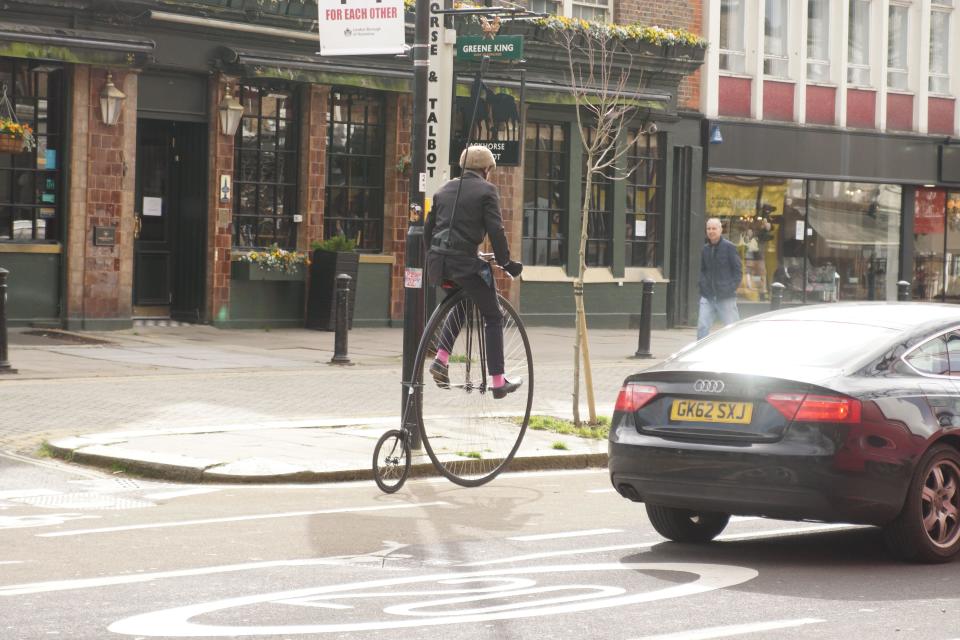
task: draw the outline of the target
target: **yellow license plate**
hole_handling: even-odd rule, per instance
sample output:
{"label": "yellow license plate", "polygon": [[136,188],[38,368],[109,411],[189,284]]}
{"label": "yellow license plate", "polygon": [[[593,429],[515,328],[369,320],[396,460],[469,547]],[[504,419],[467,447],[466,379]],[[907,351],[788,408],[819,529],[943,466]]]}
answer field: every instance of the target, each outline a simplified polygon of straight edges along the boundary
{"label": "yellow license plate", "polygon": [[752,417],[752,403],[746,402],[736,402],[693,400],[678,399],[673,401],[670,416],[671,420],[701,422],[740,424],[750,424]]}

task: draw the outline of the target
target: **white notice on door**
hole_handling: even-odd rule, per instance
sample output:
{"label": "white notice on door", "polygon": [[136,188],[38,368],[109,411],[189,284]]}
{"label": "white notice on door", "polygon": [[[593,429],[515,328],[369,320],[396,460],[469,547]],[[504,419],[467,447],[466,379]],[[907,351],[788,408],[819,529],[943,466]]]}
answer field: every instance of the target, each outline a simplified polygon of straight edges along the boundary
{"label": "white notice on door", "polygon": [[795,240],[804,240],[804,221],[798,219],[795,223]]}
{"label": "white notice on door", "polygon": [[144,197],[143,200],[142,216],[162,216],[162,198],[154,197]]}
{"label": "white notice on door", "polygon": [[646,220],[635,220],[635,237],[639,238],[642,237],[646,237]]}

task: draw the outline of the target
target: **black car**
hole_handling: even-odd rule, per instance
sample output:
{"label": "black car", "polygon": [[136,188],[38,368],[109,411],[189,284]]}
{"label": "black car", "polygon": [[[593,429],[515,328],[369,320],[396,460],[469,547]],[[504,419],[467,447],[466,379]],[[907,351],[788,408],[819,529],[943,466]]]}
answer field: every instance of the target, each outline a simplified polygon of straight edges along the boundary
{"label": "black car", "polygon": [[837,303],[777,311],[741,321],[685,348],[662,363],[626,379],[617,400],[609,438],[609,471],[614,488],[625,498],[644,503],[653,526],[662,536],[678,542],[709,542],[723,530],[731,515],[756,515],[784,519],[858,523],[882,526],[890,550],[906,559],[930,562],[949,561],[960,549],[960,306],[919,303]]}

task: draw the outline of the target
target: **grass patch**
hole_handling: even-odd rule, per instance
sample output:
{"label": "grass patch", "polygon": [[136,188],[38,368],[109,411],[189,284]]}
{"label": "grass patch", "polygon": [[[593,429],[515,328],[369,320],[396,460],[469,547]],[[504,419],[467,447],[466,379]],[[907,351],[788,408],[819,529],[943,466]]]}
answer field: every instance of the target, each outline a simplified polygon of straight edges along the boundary
{"label": "grass patch", "polygon": [[584,422],[578,427],[571,421],[548,416],[530,416],[528,427],[534,430],[547,431],[564,435],[571,435],[589,439],[604,440],[608,438],[610,423],[609,417],[603,416],[598,416],[596,425]]}
{"label": "grass patch", "polygon": [[451,354],[448,359],[448,363],[462,363],[473,362],[473,360],[465,355],[461,354]]}
{"label": "grass patch", "polygon": [[562,441],[556,441],[551,444],[552,449],[559,450],[568,450],[568,447],[566,443]]}
{"label": "grass patch", "polygon": [[462,457],[477,459],[482,459],[482,454],[476,451],[472,451],[466,452],[459,451],[455,453]]}

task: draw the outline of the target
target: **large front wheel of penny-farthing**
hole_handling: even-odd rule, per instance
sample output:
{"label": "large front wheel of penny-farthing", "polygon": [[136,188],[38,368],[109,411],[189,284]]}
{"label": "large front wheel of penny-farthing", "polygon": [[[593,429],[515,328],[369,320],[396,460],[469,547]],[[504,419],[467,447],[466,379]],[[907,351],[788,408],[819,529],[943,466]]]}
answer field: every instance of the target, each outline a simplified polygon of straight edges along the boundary
{"label": "large front wheel of penny-farthing", "polygon": [[[504,298],[498,297],[502,315],[506,379],[513,382],[523,381],[519,389],[498,399],[494,397],[485,355],[484,323],[478,308],[464,292],[458,292],[443,302],[430,318],[419,347],[414,368],[418,422],[427,454],[440,473],[455,483],[464,486],[479,486],[495,478],[514,457],[526,430],[533,398],[533,371],[531,350],[526,332],[517,312]],[[447,369],[448,382],[436,378],[430,369],[446,329],[444,342],[451,346]]]}

